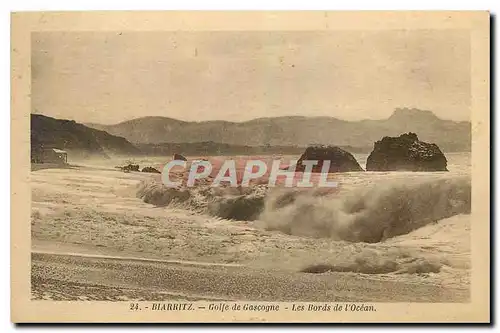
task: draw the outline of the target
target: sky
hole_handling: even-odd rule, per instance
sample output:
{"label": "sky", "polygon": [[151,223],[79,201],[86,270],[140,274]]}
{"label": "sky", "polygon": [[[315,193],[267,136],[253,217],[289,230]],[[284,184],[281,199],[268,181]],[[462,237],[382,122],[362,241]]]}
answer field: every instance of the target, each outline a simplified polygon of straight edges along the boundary
{"label": "sky", "polygon": [[470,86],[470,36],[468,31],[456,30],[384,30],[380,31],[348,31],[226,32],[32,32],[32,112],[87,123],[113,124],[144,116],[163,116],[189,121],[200,121],[220,119],[231,121],[243,121],[256,118],[296,115],[311,116],[330,116],[346,120],[381,119],[389,117],[395,108],[406,107],[430,110],[443,119],[469,120],[471,99]]}

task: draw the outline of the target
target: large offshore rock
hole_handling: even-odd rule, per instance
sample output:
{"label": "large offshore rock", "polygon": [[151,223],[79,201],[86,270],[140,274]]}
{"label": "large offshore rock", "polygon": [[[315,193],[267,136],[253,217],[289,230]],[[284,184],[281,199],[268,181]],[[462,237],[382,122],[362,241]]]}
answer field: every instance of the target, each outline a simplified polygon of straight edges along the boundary
{"label": "large offshore rock", "polygon": [[374,149],[368,157],[366,167],[367,171],[447,171],[447,159],[436,144],[419,141],[416,133],[409,133],[400,135],[399,137],[385,137],[378,141],[374,145]]}
{"label": "large offshore rock", "polygon": [[312,172],[321,172],[324,161],[329,160],[330,164],[329,171],[330,173],[339,172],[364,171],[356,160],[352,154],[336,146],[312,146],[307,148],[300,158],[297,164],[296,171],[304,171],[305,166],[302,161],[311,160],[319,161],[317,165],[314,166]]}

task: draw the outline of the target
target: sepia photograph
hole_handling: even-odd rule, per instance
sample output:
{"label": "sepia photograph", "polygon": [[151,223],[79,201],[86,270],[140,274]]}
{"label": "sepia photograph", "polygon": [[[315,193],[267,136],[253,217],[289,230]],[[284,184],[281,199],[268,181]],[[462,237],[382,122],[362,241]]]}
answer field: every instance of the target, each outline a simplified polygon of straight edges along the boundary
{"label": "sepia photograph", "polygon": [[[19,85],[19,108],[13,87],[12,131],[12,148],[22,150],[13,160],[13,201],[22,215],[12,216],[12,248],[25,262],[18,293],[13,292],[13,305],[22,298],[38,315],[18,312],[19,321],[48,321],[67,318],[91,320],[92,305],[116,307],[113,313],[129,320],[140,315],[149,321],[195,321],[219,313],[221,322],[242,314],[247,321],[342,321],[342,313],[351,321],[376,320],[386,306],[400,307],[402,319],[439,321],[488,320],[489,291],[474,293],[475,288],[489,288],[489,50],[489,16],[488,12],[428,13],[341,13],[319,12],[304,15],[304,22],[324,19],[325,24],[300,26],[295,13],[226,14],[224,29],[214,28],[215,13],[170,13],[163,17],[181,17],[165,29],[136,28],[130,14],[120,22],[118,13],[85,16],[26,13],[13,17],[13,86]],[[450,307],[442,316],[403,309],[405,304]],[[67,304],[65,312],[41,315],[53,306]],[[24,32],[16,50],[16,27]],[[207,16],[206,26],[189,18]],[[89,310],[87,317],[69,313]],[[164,16],[149,14],[154,23]],[[106,17],[118,24],[102,25]],[[480,305],[470,312],[474,299]]]}

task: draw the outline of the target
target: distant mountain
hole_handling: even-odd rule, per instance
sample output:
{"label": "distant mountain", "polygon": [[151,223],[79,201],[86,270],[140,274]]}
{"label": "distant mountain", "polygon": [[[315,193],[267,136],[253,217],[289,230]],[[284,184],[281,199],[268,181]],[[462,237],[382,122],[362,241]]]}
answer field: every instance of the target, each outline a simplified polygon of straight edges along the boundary
{"label": "distant mountain", "polygon": [[445,151],[469,151],[471,146],[471,130],[469,122],[458,122],[440,119],[430,111],[425,111],[417,109],[399,108],[387,119],[377,120],[346,121],[331,117],[310,117],[292,116],[272,118],[261,118],[239,123],[235,122],[219,121],[188,122],[164,117],[143,117],[113,125],[87,124],[88,126],[106,131],[112,134],[126,137],[130,142],[143,144],[174,143],[190,143],[211,141],[226,144],[245,146],[290,146],[305,147],[312,144],[327,144],[341,146],[366,147],[372,148],[375,141],[379,140],[385,136],[396,136],[408,132],[414,132],[424,141],[438,144]]}
{"label": "distant mountain", "polygon": [[31,114],[31,148],[32,154],[42,148],[57,148],[66,150],[71,154],[70,158],[77,155],[82,157],[91,156],[108,157],[108,154],[125,155],[136,154],[140,153],[139,149],[122,137],[112,135],[104,131],[91,128],[73,121],[57,119],[37,114]]}
{"label": "distant mountain", "polygon": [[[181,143],[142,144],[136,144],[139,149],[146,155],[159,156],[163,155],[168,156],[177,153],[181,153],[186,156],[243,155],[269,155],[273,154],[282,155],[301,155],[304,151],[304,147],[292,146],[250,146],[234,145],[219,143],[209,141],[207,142]],[[369,153],[372,149],[365,147],[342,146],[341,148],[352,153]]]}

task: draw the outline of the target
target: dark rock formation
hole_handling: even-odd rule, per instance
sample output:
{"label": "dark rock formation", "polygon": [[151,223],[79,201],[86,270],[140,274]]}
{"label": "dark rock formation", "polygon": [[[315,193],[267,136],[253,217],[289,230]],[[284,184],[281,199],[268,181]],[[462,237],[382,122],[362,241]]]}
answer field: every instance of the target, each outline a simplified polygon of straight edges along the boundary
{"label": "dark rock formation", "polygon": [[139,171],[139,165],[135,164],[128,164],[128,165],[121,167],[121,171],[122,170],[126,172],[135,171]]}
{"label": "dark rock formation", "polygon": [[67,151],[72,158],[85,158],[92,157],[109,158],[109,154],[124,155],[141,155],[140,150],[124,138],[112,135],[106,132],[85,126],[72,120],[57,119],[38,114],[31,114],[31,126],[30,130],[31,134],[31,157],[36,160],[45,148],[58,148]]}
{"label": "dark rock formation", "polygon": [[336,146],[312,146],[307,148],[300,158],[297,164],[296,171],[304,171],[305,166],[302,161],[309,160],[315,160],[320,162],[314,166],[312,172],[321,172],[324,161],[328,160],[331,161],[329,171],[331,173],[336,172],[340,172],[363,171],[363,170],[352,154]]}
{"label": "dark rock formation", "polygon": [[385,137],[374,144],[374,149],[368,157],[366,167],[367,171],[447,171],[447,161],[445,156],[436,144],[428,143],[418,140],[416,133],[409,133],[400,135],[399,137]]}
{"label": "dark rock formation", "polygon": [[185,157],[180,154],[177,154],[177,153],[173,155],[173,160],[176,160],[187,161],[187,159]]}
{"label": "dark rock formation", "polygon": [[161,173],[160,171],[152,167],[144,167],[141,172],[154,173]]}

